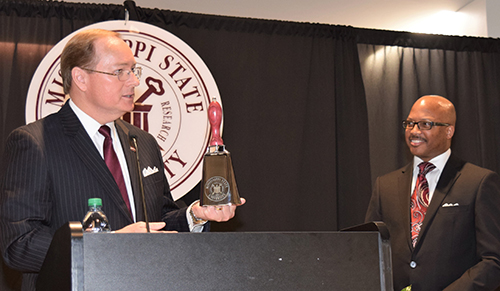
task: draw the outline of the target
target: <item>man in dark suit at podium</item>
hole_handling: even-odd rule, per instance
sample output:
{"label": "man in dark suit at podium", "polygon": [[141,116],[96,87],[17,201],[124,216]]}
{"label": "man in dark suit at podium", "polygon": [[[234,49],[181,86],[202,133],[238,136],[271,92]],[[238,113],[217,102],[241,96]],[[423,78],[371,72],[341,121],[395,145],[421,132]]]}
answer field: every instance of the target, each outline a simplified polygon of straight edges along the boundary
{"label": "man in dark suit at podium", "polygon": [[451,140],[454,133],[456,117],[454,106],[449,100],[439,96],[424,96],[416,101],[403,124],[406,142],[414,158],[412,163],[396,171],[378,178],[376,182],[366,216],[366,221],[383,221],[389,229],[393,260],[393,268],[394,290],[400,290],[411,284],[413,291],[454,290],[495,290],[500,284],[500,176],[491,171],[460,160],[450,150]]}
{"label": "man in dark suit at podium", "polygon": [[23,272],[23,290],[34,290],[36,279],[55,231],[68,221],[81,221],[88,209],[87,202],[89,198],[98,197],[103,200],[103,209],[108,217],[112,228],[118,232],[146,232],[135,152],[131,142],[132,137],[136,138],[141,168],[160,169],[143,178],[146,206],[152,232],[165,231],[202,231],[207,220],[226,221],[234,217],[236,205],[202,207],[196,202],[187,208],[179,209],[172,199],[168,183],[163,172],[163,161],[156,141],[150,134],[119,119],[121,115],[134,109],[134,88],[139,85],[140,70],[130,49],[117,33],[104,30],[87,30],[77,34],[68,42],[61,56],[61,69],[65,93],[70,95],[70,99],[57,113],[13,131],[8,139],[2,166],[5,172],[1,181],[0,220],[0,245],[3,257],[7,265]]}

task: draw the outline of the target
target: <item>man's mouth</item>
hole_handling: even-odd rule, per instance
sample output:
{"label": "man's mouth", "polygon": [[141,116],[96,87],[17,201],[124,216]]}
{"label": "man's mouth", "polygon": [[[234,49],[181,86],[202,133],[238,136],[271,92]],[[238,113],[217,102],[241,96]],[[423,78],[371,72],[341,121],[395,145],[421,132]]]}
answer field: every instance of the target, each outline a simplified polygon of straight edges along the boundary
{"label": "man's mouth", "polygon": [[421,137],[415,136],[410,136],[409,139],[411,145],[414,146],[418,146],[426,142],[426,139]]}
{"label": "man's mouth", "polygon": [[126,95],[123,95],[123,97],[129,98],[133,98],[134,97],[134,93]]}

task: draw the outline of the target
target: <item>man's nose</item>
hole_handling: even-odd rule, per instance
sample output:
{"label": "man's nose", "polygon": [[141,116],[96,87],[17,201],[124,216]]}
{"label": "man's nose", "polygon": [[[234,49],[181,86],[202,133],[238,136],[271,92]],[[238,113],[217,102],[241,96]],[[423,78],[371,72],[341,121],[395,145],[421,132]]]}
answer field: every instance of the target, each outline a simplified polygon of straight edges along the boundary
{"label": "man's nose", "polygon": [[420,132],[421,131],[418,125],[419,124],[415,124],[413,128],[410,129],[410,132],[415,132],[413,131]]}
{"label": "man's nose", "polygon": [[132,84],[133,87],[135,87],[139,86],[140,82],[140,79],[133,73],[131,73],[131,78],[129,79]]}

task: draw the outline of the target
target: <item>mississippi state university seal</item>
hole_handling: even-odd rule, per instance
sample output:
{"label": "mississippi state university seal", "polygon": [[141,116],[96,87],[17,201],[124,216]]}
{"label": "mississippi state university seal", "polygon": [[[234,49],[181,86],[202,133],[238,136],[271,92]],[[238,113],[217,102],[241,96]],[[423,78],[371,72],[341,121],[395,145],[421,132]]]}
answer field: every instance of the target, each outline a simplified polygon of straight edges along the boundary
{"label": "mississippi state university seal", "polygon": [[229,195],[230,189],[228,181],[224,178],[219,176],[214,176],[209,179],[205,184],[205,194],[208,199],[215,202],[219,202],[225,200]]}
{"label": "mississippi state university seal", "polygon": [[[202,174],[202,161],[207,148],[210,135],[210,125],[208,120],[207,109],[213,97],[221,104],[221,100],[216,84],[209,70],[202,60],[186,43],[167,31],[145,23],[133,21],[108,21],[94,24],[80,29],[99,28],[118,32],[131,49],[139,66],[143,68],[141,83],[136,89],[134,110],[121,117],[126,121],[152,134],[156,139],[160,147],[163,160],[165,174],[170,184],[173,197],[176,201],[200,182]],[[65,38],[52,48],[39,65],[34,75],[29,88],[26,105],[26,122],[29,123],[44,117],[59,110],[69,97],[64,95],[60,70],[60,56],[63,48],[77,31]]]}

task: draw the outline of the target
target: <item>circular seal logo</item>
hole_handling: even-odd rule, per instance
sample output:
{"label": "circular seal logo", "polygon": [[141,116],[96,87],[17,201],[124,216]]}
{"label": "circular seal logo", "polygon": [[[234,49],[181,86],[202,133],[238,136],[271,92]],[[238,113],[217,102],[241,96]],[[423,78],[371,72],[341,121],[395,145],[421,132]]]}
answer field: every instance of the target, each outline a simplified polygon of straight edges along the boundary
{"label": "circular seal logo", "polygon": [[208,199],[215,202],[219,202],[224,200],[228,197],[230,193],[230,189],[228,181],[224,178],[219,176],[212,176],[205,184],[205,194]]}
{"label": "circular seal logo", "polygon": [[164,172],[170,184],[172,195],[175,200],[183,196],[200,182],[202,174],[202,163],[210,135],[210,126],[207,113],[208,106],[213,98],[222,104],[215,81],[207,67],[199,56],[186,43],[167,31],[145,23],[133,21],[106,21],[87,26],[69,35],[52,48],[39,65],[31,81],[26,102],[26,123],[33,122],[59,110],[69,97],[64,95],[60,67],[60,56],[64,47],[71,37],[79,31],[91,28],[100,28],[118,32],[131,49],[139,66],[143,68],[141,83],[136,89],[134,110],[121,117],[126,121],[152,134],[159,144],[164,164]]}

